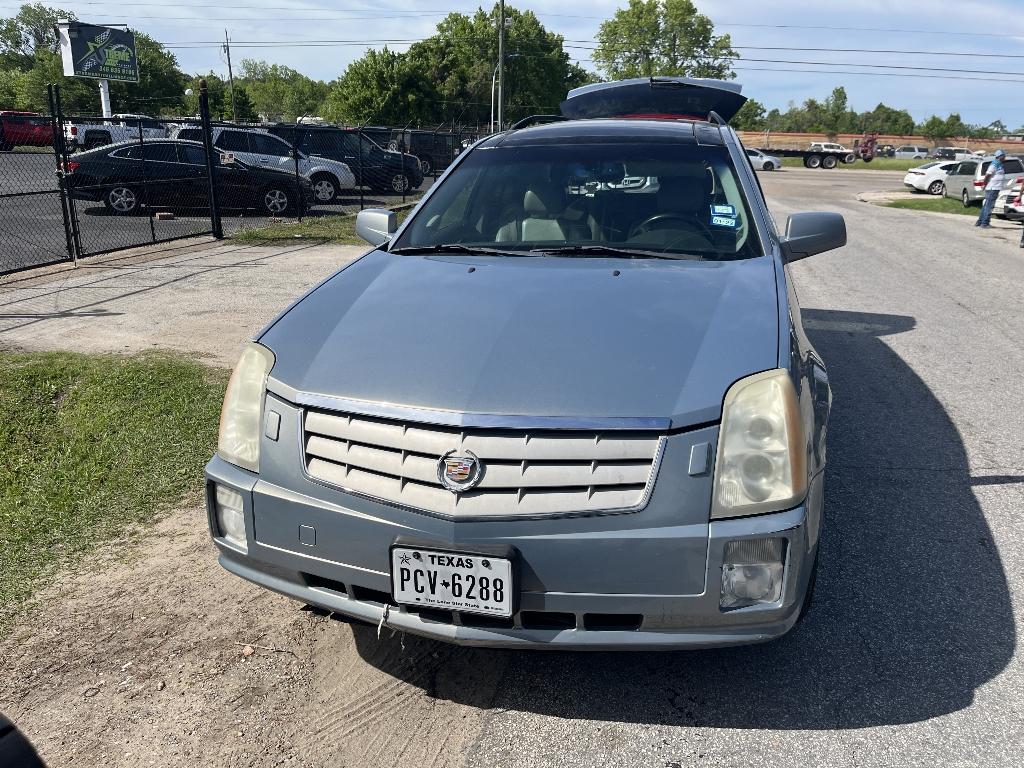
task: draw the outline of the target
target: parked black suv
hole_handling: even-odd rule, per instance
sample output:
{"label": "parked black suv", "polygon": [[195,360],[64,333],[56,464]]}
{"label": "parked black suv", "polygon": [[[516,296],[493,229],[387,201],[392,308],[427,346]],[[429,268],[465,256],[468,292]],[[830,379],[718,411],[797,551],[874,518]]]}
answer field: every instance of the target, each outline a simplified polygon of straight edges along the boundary
{"label": "parked black suv", "polygon": [[389,145],[416,156],[420,161],[420,166],[424,175],[438,173],[448,167],[462,150],[461,137],[451,132],[443,131],[436,132],[424,130],[397,130],[392,133]]}
{"label": "parked black suv", "polygon": [[357,129],[322,126],[282,124],[267,129],[273,134],[296,146],[302,152],[343,162],[350,168],[359,186],[365,186],[378,193],[397,194],[408,193],[420,186],[424,177],[418,159],[412,155],[386,150]]}

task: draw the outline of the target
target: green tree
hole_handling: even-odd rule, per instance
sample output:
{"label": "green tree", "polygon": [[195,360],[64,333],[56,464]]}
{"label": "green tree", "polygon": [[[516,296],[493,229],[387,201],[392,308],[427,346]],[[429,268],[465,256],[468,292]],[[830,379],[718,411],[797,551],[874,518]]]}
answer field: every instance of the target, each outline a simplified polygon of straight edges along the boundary
{"label": "green tree", "polygon": [[[732,119],[730,123],[736,130],[749,131],[759,131],[764,130],[767,126],[766,111],[764,105],[753,99],[748,99]],[[773,110],[776,114],[779,110]]]}
{"label": "green tree", "polygon": [[57,53],[59,44],[55,31],[55,27],[59,21],[72,21],[77,18],[73,12],[62,9],[50,8],[39,3],[22,5],[15,17],[0,19],[0,68],[14,67],[24,71],[31,68],[35,54],[43,52]]}
{"label": "green tree", "polygon": [[[436,34],[413,45],[405,55],[386,50],[368,51],[333,84],[323,114],[328,119],[355,122],[432,125],[455,121],[463,123],[487,123],[490,117],[492,79],[497,61],[497,5],[489,11],[479,10],[471,16],[452,12],[438,24]],[[570,61],[562,37],[546,30],[534,13],[506,7],[507,28],[504,96],[508,121],[530,114],[556,112],[567,91],[591,80],[591,75]]]}
{"label": "green tree", "polygon": [[[258,114],[246,88],[236,82],[234,88],[235,110],[235,117],[240,122],[254,122],[258,120]],[[230,108],[230,97],[229,99],[229,110]]]}
{"label": "green tree", "polygon": [[617,10],[613,18],[602,23],[597,36],[597,47],[592,57],[599,70],[609,79],[671,75],[725,79],[734,77],[732,61],[738,57],[731,45],[730,35],[715,36],[711,19],[698,12],[692,0],[630,0],[626,8]]}
{"label": "green tree", "polygon": [[905,136],[913,134],[915,125],[913,118],[907,110],[896,110],[880,102],[872,111],[860,114],[860,121],[864,131],[875,131],[883,134]]}
{"label": "green tree", "polygon": [[291,120],[307,115],[318,115],[328,92],[328,86],[320,81],[315,81],[291,68],[259,60],[243,59],[240,68],[241,76],[235,83],[243,85],[256,111],[269,119],[280,118]]}
{"label": "green tree", "polygon": [[60,55],[47,50],[42,50],[35,53],[30,69],[22,72],[15,87],[16,97],[15,108],[32,111],[49,112],[47,84],[55,83],[61,85],[61,99],[63,112],[67,115],[99,113],[99,100],[98,89],[95,81],[80,78],[64,77]]}
{"label": "green tree", "polygon": [[[187,80],[178,68],[175,57],[163,49],[158,42],[144,34],[136,32],[137,51],[140,74],[140,83],[110,82],[111,101],[114,112],[173,114],[181,111]],[[16,90],[18,108],[36,111],[48,111],[47,84],[54,83],[61,85],[62,110],[67,115],[97,115],[101,111],[96,80],[64,76],[60,55],[47,49],[40,48],[35,50],[30,66],[19,80]]]}
{"label": "green tree", "polygon": [[25,74],[17,69],[12,68],[10,69],[0,69],[0,108],[10,108],[17,104],[17,96],[20,82]]}
{"label": "green tree", "polygon": [[960,137],[968,134],[968,128],[963,122],[959,113],[952,113],[945,119],[945,133],[947,137]]}
{"label": "green tree", "polygon": [[420,123],[433,117],[431,111],[439,97],[433,83],[417,70],[405,55],[391,51],[385,46],[381,51],[369,49],[364,56],[350,64],[343,75],[331,87],[323,109],[323,116],[330,121],[361,124],[372,123],[403,125],[410,122]]}
{"label": "green tree", "polygon": [[211,118],[215,120],[231,120],[231,110],[226,82],[218,75],[212,72],[202,75],[196,75],[187,81],[185,88],[193,92],[189,95],[184,97],[183,105],[186,115],[199,116],[199,105],[200,83],[202,79],[206,81]]}
{"label": "green tree", "polygon": [[919,128],[920,134],[931,141],[936,142],[942,141],[950,136],[948,129],[947,121],[933,115],[926,120]]}
{"label": "green tree", "polygon": [[848,99],[845,88],[841,87],[835,87],[822,106],[821,115],[822,128],[830,140],[834,140],[839,133],[847,129],[850,121],[848,117],[849,110]]}
{"label": "green tree", "polygon": [[[479,8],[472,17],[453,12],[439,23],[435,35],[410,47],[408,58],[414,67],[436,85],[440,100],[433,108],[427,122],[439,123],[449,121],[487,123],[490,117],[492,79],[498,59],[498,40],[497,29],[499,10],[496,3],[488,13]],[[523,11],[507,6],[505,13],[507,21],[504,96],[506,120],[514,120],[531,114],[556,112],[567,91],[589,81],[588,73],[572,63],[564,49],[564,38],[547,30],[532,11]]]}

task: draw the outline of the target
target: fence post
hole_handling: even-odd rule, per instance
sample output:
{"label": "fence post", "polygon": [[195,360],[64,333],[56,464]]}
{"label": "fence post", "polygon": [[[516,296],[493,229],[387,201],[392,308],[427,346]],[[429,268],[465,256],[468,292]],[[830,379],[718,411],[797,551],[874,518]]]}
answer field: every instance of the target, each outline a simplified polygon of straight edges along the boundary
{"label": "fence post", "polygon": [[61,150],[60,156],[57,161],[59,170],[62,177],[61,182],[65,190],[65,199],[70,226],[73,262],[76,267],[82,252],[81,239],[76,207],[72,196],[67,193],[66,181],[63,177],[66,167],[68,155],[63,129],[64,119],[62,108],[60,86],[55,84],[51,87],[53,91],[53,104],[56,111],[53,113],[56,119],[55,139]]}
{"label": "fence post", "polygon": [[360,211],[364,209],[364,188],[366,179],[365,172],[363,165],[363,129],[361,125],[357,130],[358,145],[357,152],[357,163],[359,171],[358,185],[360,205]]}
{"label": "fence post", "polygon": [[52,139],[55,158],[55,171],[58,183],[58,187],[66,240],[67,253],[76,268],[77,266],[77,253],[75,249],[68,209],[68,198],[65,175],[66,171],[66,158],[63,139],[63,126],[57,117],[58,111],[55,101],[54,84],[47,84],[47,91],[53,135]]}
{"label": "fence post", "polygon": [[208,87],[205,79],[201,79],[199,85],[199,104],[208,182],[208,196],[210,208],[211,227],[212,235],[218,239],[223,239],[223,233],[216,187],[214,153],[210,115]]}
{"label": "fence post", "polygon": [[[294,166],[294,174],[296,198],[296,206],[297,220],[302,222],[305,203],[302,192],[300,177],[299,160],[299,152],[296,146],[292,143],[291,150]],[[340,193],[339,189],[336,194]]]}
{"label": "fence post", "polygon": [[154,212],[148,201],[150,191],[149,186],[150,186],[147,169],[147,160],[145,156],[142,120],[138,118],[138,136],[140,151],[140,158],[143,182],[141,199],[137,200],[137,205],[146,204],[147,213],[151,232],[151,242],[156,243],[154,219]]}

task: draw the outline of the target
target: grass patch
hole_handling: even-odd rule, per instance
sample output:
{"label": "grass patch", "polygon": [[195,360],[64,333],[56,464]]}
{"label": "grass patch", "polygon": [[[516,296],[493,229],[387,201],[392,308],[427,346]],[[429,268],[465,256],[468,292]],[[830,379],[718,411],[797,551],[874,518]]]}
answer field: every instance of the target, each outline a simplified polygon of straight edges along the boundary
{"label": "grass patch", "polygon": [[[838,164],[834,170],[870,170],[905,171],[919,166],[931,161],[893,158],[876,158],[869,163],[858,160],[851,164]],[[786,157],[782,159],[783,167],[804,167],[802,158]]]}
{"label": "grass patch", "polygon": [[228,374],[178,356],[154,353],[137,356],[94,356],[69,353],[0,353],[0,455],[0,625],[54,568],[79,558],[96,544],[154,520],[160,512],[196,493],[201,487],[202,469],[216,445],[219,412]]}
{"label": "grass patch", "polygon": [[960,214],[977,217],[979,213],[979,206],[972,206],[965,209],[960,201],[949,198],[929,196],[918,199],[904,199],[896,200],[883,204],[888,207],[912,210]]}
{"label": "grass patch", "polygon": [[[266,226],[243,230],[233,235],[233,240],[245,243],[259,243],[310,239],[343,244],[365,245],[364,241],[355,234],[355,215],[346,214],[311,217],[299,221],[273,223]],[[396,211],[399,223],[405,219],[411,209],[411,207]]]}

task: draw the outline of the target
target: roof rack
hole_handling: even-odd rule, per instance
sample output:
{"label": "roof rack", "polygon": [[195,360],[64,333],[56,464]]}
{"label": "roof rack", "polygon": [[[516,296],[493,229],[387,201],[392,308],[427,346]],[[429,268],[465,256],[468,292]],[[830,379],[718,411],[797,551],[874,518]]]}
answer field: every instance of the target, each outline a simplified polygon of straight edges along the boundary
{"label": "roof rack", "polygon": [[549,115],[540,114],[529,116],[520,120],[511,126],[511,130],[516,130],[535,125],[565,121],[571,119],[561,115]]}

